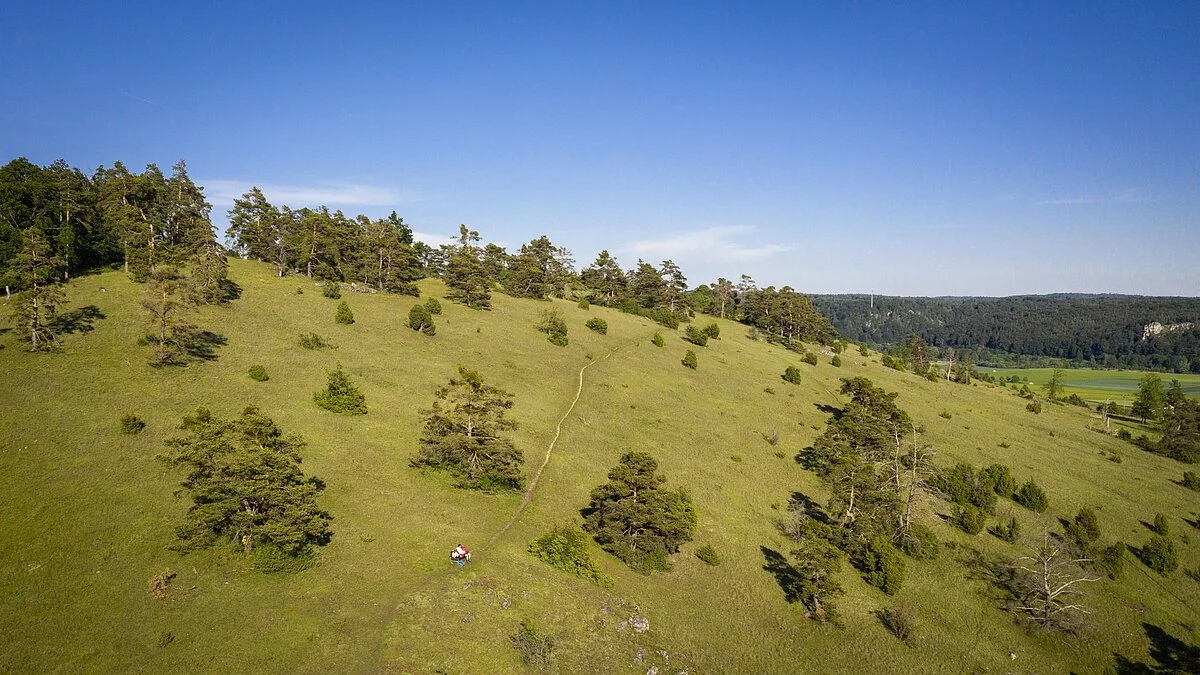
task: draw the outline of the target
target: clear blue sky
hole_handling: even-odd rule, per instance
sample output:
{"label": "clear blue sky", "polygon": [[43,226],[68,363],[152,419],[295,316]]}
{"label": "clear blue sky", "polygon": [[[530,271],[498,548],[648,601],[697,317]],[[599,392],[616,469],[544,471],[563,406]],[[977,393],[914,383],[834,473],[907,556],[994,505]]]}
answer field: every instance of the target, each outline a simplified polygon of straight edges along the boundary
{"label": "clear blue sky", "polygon": [[761,284],[789,284],[805,292],[868,292],[917,295],[1038,293],[1065,291],[1200,295],[1200,2],[688,3],[556,2],[447,7],[448,3],[169,3],[8,3],[0,26],[0,162],[22,155],[43,165],[61,157],[87,171],[119,159],[134,167],[187,159],[192,176],[206,187],[221,229],[232,198],[258,183],[273,201],[297,207],[325,203],[352,213],[385,214],[394,209],[425,237],[447,236],[465,223],[511,250],[542,233],[572,250],[581,268],[607,247],[627,269],[639,258],[680,262],[692,285],[747,272]]}

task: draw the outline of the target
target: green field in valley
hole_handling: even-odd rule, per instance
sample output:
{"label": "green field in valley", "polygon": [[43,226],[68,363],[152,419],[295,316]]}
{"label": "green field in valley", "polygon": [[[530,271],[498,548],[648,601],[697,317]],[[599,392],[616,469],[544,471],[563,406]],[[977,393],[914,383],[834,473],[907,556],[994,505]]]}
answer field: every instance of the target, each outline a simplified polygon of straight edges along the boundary
{"label": "green field in valley", "polygon": [[[1086,400],[1095,401],[1131,402],[1136,396],[1140,380],[1148,374],[1144,371],[1083,369],[1061,369],[1065,396],[1075,393]],[[994,375],[997,379],[1018,376],[1039,388],[1051,379],[1054,368],[1002,369],[979,367],[979,372]],[[1158,373],[1165,386],[1172,380],[1178,380],[1183,390],[1188,396],[1200,398],[1200,375],[1192,374]]]}
{"label": "green field in valley", "polygon": [[[335,325],[334,306],[308,278],[276,278],[270,265],[232,260],[230,275],[243,288],[240,300],[200,310],[195,323],[224,337],[211,360],[161,370],[147,366],[141,287],[117,271],[81,277],[66,286],[71,311],[94,305],[100,316],[65,337],[63,354],[25,353],[11,330],[0,335],[0,672],[393,672],[410,673],[524,672],[510,638],[526,618],[555,638],[554,672],[663,673],[1101,672],[1119,662],[1152,664],[1172,645],[1185,658],[1200,640],[1200,583],[1183,574],[1200,566],[1200,495],[1177,484],[1186,466],[1092,430],[1099,422],[1088,409],[1049,405],[1038,415],[1005,386],[930,382],[849,350],[835,368],[824,349],[816,366],[802,364],[798,354],[750,338],[744,325],[718,320],[722,336],[700,349],[642,318],[571,302],[522,300],[495,294],[493,311],[474,311],[446,301],[433,338],[417,334],[404,324],[414,298],[344,291],[357,322]],[[931,499],[919,503],[920,517],[944,543],[938,559],[908,561],[907,582],[896,596],[887,596],[842,563],[839,625],[812,622],[764,566],[796,546],[774,525],[795,497],[827,502],[828,487],[795,460],[840,405],[839,378],[869,376],[921,425],[940,465],[1005,463],[1020,482],[1035,478],[1050,495],[1050,510],[1041,516],[1002,498],[989,524],[1016,517],[1025,533],[1017,545],[950,527],[948,503]],[[318,501],[333,517],[333,537],[316,566],[293,575],[269,575],[252,570],[238,552],[221,548],[186,554],[171,549],[189,499],[177,493],[183,472],[156,459],[185,416],[201,405],[226,418],[250,403],[305,440],[303,469],[328,485]],[[605,589],[536,561],[526,550],[531,540],[558,523],[573,521],[619,456],[633,448],[653,454],[669,483],[690,489],[700,518],[696,538],[673,557],[673,571],[644,576],[593,545],[592,554],[615,585]],[[1100,514],[1103,541],[1142,546],[1156,512],[1167,516],[1182,568],[1163,577],[1129,556],[1123,578],[1087,584],[1088,620],[1078,636],[1032,631],[1011,611],[989,576],[1089,504]],[[530,503],[507,530],[523,496],[463,491],[408,464],[417,451],[420,413],[461,363],[514,395],[515,442],[526,455],[526,475],[547,461]],[[316,408],[311,398],[339,362],[366,394],[368,415],[346,418]],[[918,617],[913,647],[898,641],[877,614],[901,602]],[[569,346],[554,347],[533,326],[548,307],[559,309],[569,325]],[[336,350],[310,351],[297,347],[297,335],[311,330],[335,343]],[[475,549],[474,561],[460,570],[446,556],[458,542]],[[176,575],[165,599],[155,598],[147,584],[167,569]],[[121,435],[118,420],[131,412],[149,422],[140,435]],[[716,548],[722,565],[707,566],[694,554],[704,544]],[[271,379],[258,383],[245,375],[252,364],[264,365]],[[607,336],[582,326],[593,315],[608,320]],[[779,379],[789,364],[803,371],[798,386]],[[422,295],[443,296],[441,281],[424,280]],[[700,355],[696,371],[679,364],[689,347]],[[633,615],[649,618],[648,632],[628,628]],[[661,349],[649,341],[657,330],[668,339]],[[1102,372],[1104,387],[1126,375]],[[1068,382],[1086,382],[1079,371],[1067,371]]]}

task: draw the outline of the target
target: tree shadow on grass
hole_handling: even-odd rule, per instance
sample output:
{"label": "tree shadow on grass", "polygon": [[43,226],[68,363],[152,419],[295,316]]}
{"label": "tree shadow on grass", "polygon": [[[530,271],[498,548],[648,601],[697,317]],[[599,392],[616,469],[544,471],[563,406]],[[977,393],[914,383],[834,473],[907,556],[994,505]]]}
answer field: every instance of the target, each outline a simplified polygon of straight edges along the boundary
{"label": "tree shadow on grass", "polygon": [[51,327],[52,332],[61,335],[90,332],[94,330],[94,324],[98,320],[107,318],[96,305],[88,305],[61,314],[52,322]]}
{"label": "tree shadow on grass", "polygon": [[988,558],[979,549],[968,546],[959,546],[957,558],[967,571],[967,579],[975,581],[980,581],[986,584],[985,595],[1002,607],[1006,607],[1019,598],[1021,592],[1018,587],[1016,570],[1013,566],[1002,561]]}
{"label": "tree shadow on grass", "polygon": [[820,523],[831,526],[835,524],[833,520],[825,510],[816,502],[802,492],[796,491],[791,494],[789,501],[788,508],[789,512],[797,513],[801,513],[814,520]]}
{"label": "tree shadow on grass", "polygon": [[215,361],[218,357],[216,349],[227,344],[227,340],[224,335],[205,330],[199,330],[190,333],[182,339],[183,346],[189,358],[210,361]]}
{"label": "tree shadow on grass", "polygon": [[794,458],[797,463],[803,468],[807,470],[817,472],[827,465],[827,459],[820,456],[815,447],[809,446],[800,451]]}
{"label": "tree shadow on grass", "polygon": [[236,300],[240,298],[242,293],[242,287],[231,279],[223,279],[219,281],[220,299],[222,303]]}
{"label": "tree shadow on grass", "polygon": [[1183,517],[1184,522],[1193,528],[1200,530],[1200,516],[1199,514],[1195,520],[1188,519],[1187,517]]}
{"label": "tree shadow on grass", "polygon": [[822,413],[833,416],[834,419],[840,419],[844,412],[844,410],[837,407],[819,403],[814,403],[814,406]]}
{"label": "tree shadow on grass", "polygon": [[1149,653],[1151,658],[1157,665],[1133,661],[1118,653],[1114,653],[1116,672],[1120,675],[1135,675],[1165,673],[1200,673],[1200,647],[1185,642],[1168,633],[1159,626],[1144,622],[1143,627],[1150,642]]}
{"label": "tree shadow on grass", "polygon": [[783,554],[764,546],[759,547],[764,556],[764,561],[763,569],[774,575],[777,582],[785,595],[785,600],[789,603],[794,603],[800,600],[797,590],[802,580],[798,571],[791,565]]}

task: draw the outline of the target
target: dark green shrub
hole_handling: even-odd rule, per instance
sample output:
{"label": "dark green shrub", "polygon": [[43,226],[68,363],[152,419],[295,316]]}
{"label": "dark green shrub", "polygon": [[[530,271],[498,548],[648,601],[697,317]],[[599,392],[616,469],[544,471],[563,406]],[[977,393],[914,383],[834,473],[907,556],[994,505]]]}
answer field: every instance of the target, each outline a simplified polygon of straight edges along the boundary
{"label": "dark green shrub", "polygon": [[788,366],[785,370],[784,374],[780,377],[785,381],[794,384],[800,384],[801,380],[801,373],[799,369],[794,366]]}
{"label": "dark green shrub", "polygon": [[433,321],[433,317],[427,304],[416,304],[410,310],[408,317],[408,324],[410,328],[420,333],[431,336],[436,335],[436,327]]}
{"label": "dark green shrub", "polygon": [[972,505],[988,513],[993,512],[997,498],[992,486],[984,471],[977,472],[971,464],[959,463],[932,479],[931,483],[948,501],[962,505]]}
{"label": "dark green shrub", "polygon": [[714,322],[705,326],[702,330],[707,337],[711,339],[719,339],[720,333],[720,326]]}
{"label": "dark green shrub", "polygon": [[952,414],[947,411],[943,411],[939,413],[939,417],[946,419],[950,419],[952,418]]}
{"label": "dark green shrub", "polygon": [[1094,565],[1096,569],[1104,573],[1111,579],[1118,579],[1122,577],[1124,568],[1125,555],[1127,548],[1125,544],[1121,542],[1117,542],[1100,550],[1097,555]]}
{"label": "dark green shrub", "polygon": [[836,340],[831,343],[831,348],[835,355],[842,353],[845,350],[846,344],[843,340]]}
{"label": "dark green shrub", "polygon": [[322,293],[324,297],[332,299],[340,299],[341,295],[340,290],[340,285],[335,282],[330,282],[325,284],[322,290]]}
{"label": "dark green shrub", "polygon": [[874,537],[869,544],[863,548],[857,560],[859,568],[863,571],[865,580],[870,584],[879,588],[888,595],[894,595],[903,585],[906,569],[906,562],[900,552],[887,537]]}
{"label": "dark green shrub", "polygon": [[906,603],[902,603],[895,607],[882,609],[879,613],[880,620],[891,633],[905,644],[911,647],[915,646],[917,619],[916,609]]}
{"label": "dark green shrub", "polygon": [[253,380],[260,382],[269,381],[269,376],[264,366],[255,364],[251,366],[248,371],[248,376]]}
{"label": "dark green shrub", "polygon": [[1122,440],[1128,441],[1132,441],[1132,435],[1129,429],[1124,429],[1124,428],[1117,431],[1117,437]]}
{"label": "dark green shrub", "polygon": [[343,324],[353,324],[355,321],[354,316],[346,300],[339,303],[336,309],[334,319],[336,323]]}
{"label": "dark green shrub", "polygon": [[442,306],[440,302],[437,298],[429,297],[424,304],[425,307],[431,315],[440,315],[442,312]]}
{"label": "dark green shrub", "polygon": [[1017,519],[1013,516],[1008,523],[998,523],[988,529],[989,533],[1004,541],[1010,543],[1014,543],[1019,539],[1020,531],[1020,525]]}
{"label": "dark green shrub", "polygon": [[329,372],[326,389],[314,393],[314,402],[320,407],[335,413],[351,415],[367,414],[367,409],[364,396],[352,382],[339,363],[335,370]]}
{"label": "dark green shrub", "polygon": [[1141,549],[1139,555],[1143,563],[1155,571],[1165,576],[1175,571],[1179,566],[1178,554],[1172,540],[1167,535],[1155,534]]}
{"label": "dark green shrub", "polygon": [[816,366],[818,362],[818,358],[816,354],[811,352],[809,353],[805,353],[801,360],[808,365]]}
{"label": "dark green shrub", "polygon": [[1156,513],[1153,520],[1152,529],[1155,533],[1166,536],[1170,534],[1169,522],[1166,516],[1161,513]]}
{"label": "dark green shrub", "polygon": [[651,339],[651,343],[658,347],[662,347],[665,345],[665,341],[663,337],[660,333],[655,332]]}
{"label": "dark green shrub", "polygon": [[938,557],[940,545],[936,535],[931,529],[921,523],[915,523],[909,529],[908,533],[900,537],[899,547],[905,554],[916,559],[932,559]]}
{"label": "dark green shrub", "polygon": [[1036,414],[1040,414],[1042,411],[1042,406],[1040,402],[1036,401],[1032,401],[1026,405],[1026,410],[1032,413]]}
{"label": "dark green shrub", "polygon": [[721,562],[720,558],[715,549],[710,545],[706,545],[696,550],[696,556],[705,563],[711,566],[718,566]]}
{"label": "dark green shrub", "polygon": [[578,308],[586,311],[590,309],[590,304],[587,298],[583,298],[578,301],[577,306]]}
{"label": "dark green shrub", "polygon": [[1183,486],[1192,490],[1200,491],[1200,475],[1194,472],[1188,471],[1184,471],[1180,484]]}
{"label": "dark green shrub", "polygon": [[303,348],[312,350],[328,348],[332,348],[333,345],[317,334],[311,332],[306,334],[300,334],[298,341],[299,346]]}
{"label": "dark green shrub", "polygon": [[603,319],[594,316],[585,323],[586,327],[598,333],[603,334],[607,334],[607,322]]}
{"label": "dark green shrub", "polygon": [[549,309],[542,312],[540,320],[537,326],[538,330],[548,335],[548,341],[557,346],[565,346],[568,344],[567,333],[567,325],[560,312],[555,309]]}
{"label": "dark green shrub", "polygon": [[645,572],[666,572],[670,571],[671,567],[668,553],[664,550],[660,549],[656,549],[646,553],[644,558]]}
{"label": "dark green shrub", "polygon": [[1049,499],[1043,489],[1032,480],[1030,480],[1020,486],[1019,490],[1013,495],[1013,500],[1019,504],[1033,511],[1040,513],[1044,513],[1049,507]]}
{"label": "dark green shrub", "polygon": [[522,622],[517,632],[510,637],[513,644],[523,662],[530,667],[540,670],[549,667],[553,653],[555,644],[553,637],[548,634],[540,632],[528,618]]}
{"label": "dark green shrub", "polygon": [[316,561],[316,555],[310,548],[294,554],[288,552],[274,544],[265,544],[254,548],[250,556],[250,564],[253,569],[267,574],[282,573],[296,573],[312,567]]}
{"label": "dark green shrub", "polygon": [[1090,507],[1082,507],[1069,527],[1076,533],[1077,538],[1089,544],[1096,542],[1100,539],[1101,532],[1097,515],[1094,509]]}
{"label": "dark green shrub", "polygon": [[[980,474],[985,483],[989,484],[993,492],[1000,497],[1011,498],[1017,488],[1017,483],[1011,474],[1011,470],[1005,465],[996,463],[982,469]],[[1001,447],[1008,447],[1007,443],[1001,443]]]}
{"label": "dark green shrub", "polygon": [[579,527],[568,524],[553,527],[555,528],[532,541],[528,549],[532,555],[555,568],[586,579],[602,587],[612,587],[612,580],[601,572],[599,567],[590,559],[588,537]]}
{"label": "dark green shrub", "polygon": [[120,423],[120,427],[121,433],[126,434],[133,435],[141,433],[147,426],[146,422],[136,415],[128,414],[121,418]]}
{"label": "dark green shrub", "polygon": [[842,361],[839,355],[834,355],[831,360],[831,365],[835,367],[842,367]]}
{"label": "dark green shrub", "polygon": [[859,352],[861,356],[865,357],[869,355],[868,348],[864,343],[859,346]]}
{"label": "dark green shrub", "polygon": [[682,360],[681,363],[685,366],[692,369],[696,369],[698,365],[696,354],[692,350],[688,350]]}
{"label": "dark green shrub", "polygon": [[955,505],[952,517],[954,524],[967,533],[973,535],[979,534],[984,528],[986,521],[986,515],[982,510],[975,506],[968,504],[959,504]]}
{"label": "dark green shrub", "polygon": [[902,372],[905,371],[905,366],[903,360],[898,358],[895,358],[888,354],[883,354],[881,360],[882,365]]}
{"label": "dark green shrub", "polygon": [[708,341],[709,337],[702,329],[698,328],[694,325],[688,325],[685,331],[684,339],[698,346],[706,346]]}

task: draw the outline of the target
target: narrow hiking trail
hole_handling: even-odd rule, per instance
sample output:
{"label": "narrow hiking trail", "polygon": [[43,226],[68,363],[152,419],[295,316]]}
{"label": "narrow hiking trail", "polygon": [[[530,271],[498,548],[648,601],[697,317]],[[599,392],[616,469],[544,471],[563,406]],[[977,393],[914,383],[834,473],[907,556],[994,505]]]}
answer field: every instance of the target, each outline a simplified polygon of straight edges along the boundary
{"label": "narrow hiking trail", "polygon": [[531,479],[528,487],[521,502],[507,523],[488,540],[481,550],[485,550],[508,531],[515,523],[532,500],[540,477],[551,458],[555,446],[561,435],[562,426],[574,409],[581,397],[583,389],[585,371],[594,364],[606,360],[620,348],[618,346],[598,361],[590,361],[581,368],[578,374],[578,382],[576,394],[570,405],[557,423],[554,436],[547,448],[541,464]]}
{"label": "narrow hiking trail", "polygon": [[[521,501],[505,525],[491,536],[487,542],[476,550],[481,552],[488,549],[506,533],[516,522],[533,499],[536,487],[543,472],[550,460],[557,442],[561,436],[563,425],[571,415],[582,396],[584,381],[584,375],[587,369],[599,362],[607,360],[623,347],[619,346],[610,351],[602,359],[589,361],[579,369],[576,393],[570,404],[557,423],[554,436],[547,447],[541,464],[531,478]],[[408,588],[405,593],[423,586],[434,579],[454,572],[457,568],[452,565],[430,571],[405,584]],[[404,604],[402,602],[393,606],[379,617],[379,624],[385,628],[391,624],[396,614]],[[380,648],[386,651],[386,630]]]}

